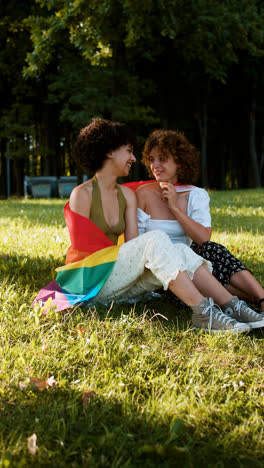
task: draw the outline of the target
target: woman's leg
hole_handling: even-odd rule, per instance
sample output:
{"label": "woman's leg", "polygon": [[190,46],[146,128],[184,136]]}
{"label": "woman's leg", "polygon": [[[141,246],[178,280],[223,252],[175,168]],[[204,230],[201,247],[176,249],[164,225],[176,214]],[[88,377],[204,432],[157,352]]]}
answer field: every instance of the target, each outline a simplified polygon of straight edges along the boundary
{"label": "woman's leg", "polygon": [[[260,300],[264,298],[264,290],[262,287],[250,272],[246,270],[242,270],[233,274],[230,279],[230,284],[231,288],[235,288],[243,292],[241,293],[246,295],[243,297],[249,297],[253,303],[259,303]],[[264,311],[264,303],[261,304],[262,311]],[[226,288],[229,289],[229,284]],[[237,293],[238,297],[241,296]]]}
{"label": "woman's leg", "polygon": [[[200,294],[206,297],[212,297],[215,302],[220,305],[224,312],[229,314],[229,316],[238,321],[247,323],[252,328],[259,328],[264,326],[264,318],[248,307],[244,301],[239,300],[236,296],[232,296],[202,264],[196,271],[194,275],[193,282]],[[178,282],[174,292],[170,286],[170,288],[174,293],[179,296],[179,284]],[[185,300],[182,291],[180,291],[182,295],[181,299],[189,305],[193,305],[195,304],[190,304]],[[192,307],[194,313],[198,308]],[[201,323],[201,318],[199,315],[198,323]],[[203,304],[202,300],[201,304]]]}
{"label": "woman's leg", "polygon": [[[258,303],[264,296],[264,290],[244,264],[233,255],[231,253],[227,248],[220,244],[214,242],[208,241],[199,246],[193,243],[191,247],[197,254],[211,262],[213,267],[213,274],[216,278],[233,296],[236,295],[241,299],[255,303]],[[261,310],[264,311],[264,302],[261,305]]]}
{"label": "woman's leg", "polygon": [[194,275],[193,281],[198,290],[206,297],[213,296],[214,301],[221,306],[232,299],[232,296],[212,274],[202,265],[196,271]]}
{"label": "woman's leg", "polygon": [[[199,328],[208,329],[214,333],[222,331],[229,331],[235,333],[246,332],[250,330],[251,324],[247,317],[247,325],[243,320],[236,321],[233,316],[226,316],[219,307],[215,306],[212,298],[203,297],[205,295],[218,297],[220,301],[226,300],[232,309],[232,314],[236,303],[236,300],[233,304],[233,298],[226,290],[211,274],[202,264],[196,271],[192,282],[186,272],[180,273],[175,280],[171,281],[169,285],[170,290],[192,308],[192,323],[194,327]],[[260,326],[264,326],[264,319],[263,322],[257,316],[259,323],[253,323],[255,329]],[[203,286],[206,282],[206,287]]]}
{"label": "woman's leg", "polygon": [[189,306],[193,306],[199,304],[204,298],[204,297],[197,288],[194,283],[194,281],[191,281],[187,273],[184,271],[178,274],[177,278],[169,283],[169,288],[172,293],[176,296],[180,298],[185,304]]}
{"label": "woman's leg", "polygon": [[233,274],[239,271],[243,270],[247,270],[246,266],[235,257],[231,253],[227,248],[220,244],[214,242],[208,241],[199,245],[192,243],[191,247],[193,251],[203,258],[210,261],[212,264],[213,269],[212,273],[215,278],[225,287],[230,283],[230,279]]}
{"label": "woman's leg", "polygon": [[[160,231],[152,231],[124,244],[120,249],[118,259],[114,266],[113,270],[104,286],[95,299],[99,302],[103,302],[115,299],[127,299],[143,293],[152,291],[162,286],[166,289],[168,288],[193,309],[193,325],[198,328],[208,328],[214,332],[223,331],[242,332],[250,330],[248,326],[228,317],[218,308],[214,304],[212,299],[209,300],[203,296],[192,281],[196,269],[202,270],[202,282],[209,279],[204,272],[206,268],[198,268],[205,262],[184,244],[173,245],[167,235]],[[223,288],[223,301],[230,298],[229,293]],[[213,283],[218,283],[212,276]]]}
{"label": "woman's leg", "polygon": [[[175,280],[178,278],[179,284],[179,296],[183,295],[183,299],[189,305],[200,302],[201,296],[197,291],[191,280],[195,272],[203,263],[208,264],[204,260],[193,252],[190,248],[183,244],[172,244],[168,236],[163,231],[151,231],[140,236],[124,244],[120,248],[118,258],[108,279],[96,298],[104,301],[106,300],[135,297],[146,292],[150,292],[162,287],[166,290],[169,286],[175,293],[177,288]],[[196,293],[195,299],[191,299],[191,296]]]}
{"label": "woman's leg", "polygon": [[238,288],[233,286],[230,284],[229,283],[226,287],[227,290],[234,296],[236,296],[240,298],[240,299],[245,301],[248,302],[254,303],[252,296],[247,295],[245,292]]}

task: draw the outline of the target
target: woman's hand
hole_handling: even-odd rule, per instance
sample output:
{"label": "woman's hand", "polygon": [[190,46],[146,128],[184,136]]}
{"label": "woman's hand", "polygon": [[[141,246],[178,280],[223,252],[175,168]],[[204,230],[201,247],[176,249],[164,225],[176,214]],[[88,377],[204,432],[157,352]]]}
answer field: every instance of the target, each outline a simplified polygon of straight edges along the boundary
{"label": "woman's hand", "polygon": [[173,185],[167,182],[160,182],[160,187],[162,190],[162,198],[167,201],[168,207],[177,220],[181,225],[185,232],[193,241],[199,245],[202,243],[210,240],[211,234],[212,231],[210,227],[205,227],[199,223],[193,220],[186,214],[182,210],[179,206],[179,200],[178,195]]}
{"label": "woman's hand", "polygon": [[170,210],[171,211],[176,208],[179,208],[178,203],[178,195],[175,189],[174,185],[167,182],[160,182],[159,184],[162,191],[162,199],[167,201],[168,203],[168,207]]}

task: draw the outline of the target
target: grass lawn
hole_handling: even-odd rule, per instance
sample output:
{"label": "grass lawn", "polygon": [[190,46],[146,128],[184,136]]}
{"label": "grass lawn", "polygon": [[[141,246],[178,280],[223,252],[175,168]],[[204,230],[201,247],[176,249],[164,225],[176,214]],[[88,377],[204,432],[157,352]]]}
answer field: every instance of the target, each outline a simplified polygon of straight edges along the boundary
{"label": "grass lawn", "polygon": [[[62,210],[65,200],[24,200],[0,201],[0,273],[0,466],[5,467],[170,467],[264,467],[264,332],[260,329],[243,336],[225,335],[216,336],[196,332],[191,329],[189,308],[177,308],[164,299],[157,299],[134,305],[115,305],[111,308],[100,306],[58,314],[53,312],[45,316],[32,308],[31,304],[39,289],[54,278],[54,269],[63,263],[69,241]],[[264,190],[211,192],[211,202],[214,230],[213,240],[223,243],[248,265],[260,282],[264,284]]]}

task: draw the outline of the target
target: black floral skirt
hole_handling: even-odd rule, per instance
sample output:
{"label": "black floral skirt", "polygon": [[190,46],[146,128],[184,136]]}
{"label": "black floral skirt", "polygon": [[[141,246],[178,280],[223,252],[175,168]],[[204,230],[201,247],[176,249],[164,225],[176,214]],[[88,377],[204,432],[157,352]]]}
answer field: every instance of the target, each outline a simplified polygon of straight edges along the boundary
{"label": "black floral skirt", "polygon": [[248,270],[244,264],[232,254],[227,248],[220,244],[211,241],[207,241],[198,246],[198,245],[193,242],[191,246],[192,250],[200,256],[212,263],[213,270],[212,275],[225,287],[230,283],[230,279],[233,274],[239,271],[244,270]]}

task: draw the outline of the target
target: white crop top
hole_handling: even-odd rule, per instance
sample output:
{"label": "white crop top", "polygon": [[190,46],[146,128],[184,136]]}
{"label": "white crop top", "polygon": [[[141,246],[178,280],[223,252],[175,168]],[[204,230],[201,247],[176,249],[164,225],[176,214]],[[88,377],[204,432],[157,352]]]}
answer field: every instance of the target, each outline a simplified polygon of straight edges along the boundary
{"label": "white crop top", "polygon": [[[167,233],[173,243],[183,243],[189,246],[192,242],[191,238],[185,234],[185,232],[177,220],[160,220],[152,219],[150,215],[149,215],[139,208],[138,207],[137,214],[138,230],[140,234],[154,230],[161,230]],[[210,199],[206,190],[196,187],[195,187],[189,192],[189,196],[187,208],[187,215],[193,220],[205,227],[211,227],[211,218],[209,205]]]}

